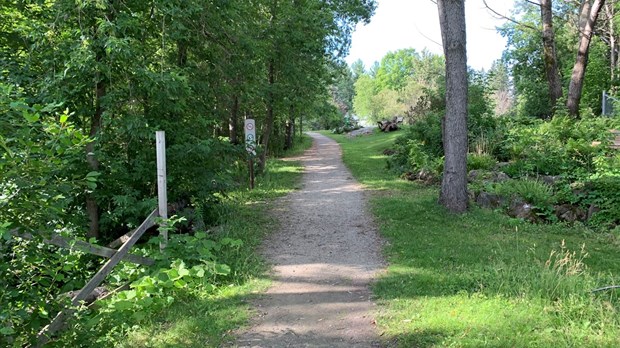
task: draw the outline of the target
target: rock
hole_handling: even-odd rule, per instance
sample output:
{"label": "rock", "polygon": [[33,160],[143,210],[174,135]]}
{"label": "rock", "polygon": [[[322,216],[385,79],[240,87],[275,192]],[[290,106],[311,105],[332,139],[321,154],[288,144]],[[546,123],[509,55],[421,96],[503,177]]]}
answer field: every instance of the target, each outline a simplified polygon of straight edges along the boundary
{"label": "rock", "polygon": [[593,216],[595,214],[601,210],[599,207],[594,204],[591,204],[588,210],[586,218],[588,220],[590,220]]}
{"label": "rock", "polygon": [[537,215],[534,213],[532,205],[519,199],[514,199],[511,203],[508,211],[508,215],[515,218],[518,218],[533,222],[536,222],[538,219]]}
{"label": "rock", "polygon": [[407,172],[402,174],[401,177],[407,180],[412,181],[418,181],[422,182],[427,185],[431,185],[436,183],[439,180],[433,171],[427,169],[423,169],[417,172]]}
{"label": "rock", "polygon": [[498,171],[491,171],[491,172],[480,170],[471,170],[468,174],[468,182],[473,182],[477,180],[482,180],[482,181],[495,183],[510,180],[510,177],[506,173]]}
{"label": "rock", "polygon": [[480,194],[476,198],[476,202],[479,206],[484,208],[491,209],[497,208],[503,205],[504,201],[503,197],[493,193],[484,192],[480,192]]}
{"label": "rock", "polygon": [[468,174],[468,182],[472,182],[476,180],[481,174],[481,171],[477,170],[470,170]]}
{"label": "rock", "polygon": [[429,185],[435,183],[437,178],[435,174],[430,170],[426,169],[423,169],[419,171],[417,175],[417,179],[424,182],[425,184]]}
{"label": "rock", "polygon": [[496,171],[500,171],[505,167],[506,167],[510,165],[510,162],[499,162],[495,165],[495,169]]}
{"label": "rock", "polygon": [[506,173],[498,171],[494,171],[496,172],[493,172],[493,181],[496,182],[503,182],[511,179]]}
{"label": "rock", "polygon": [[402,178],[407,180],[409,181],[413,181],[417,180],[417,174],[412,172],[406,172],[401,175]]}
{"label": "rock", "polygon": [[570,222],[581,221],[585,221],[587,214],[584,210],[579,207],[568,204],[561,204],[563,205],[558,205],[554,207],[555,211],[555,215],[562,221]]}
{"label": "rock", "polygon": [[[104,287],[97,287],[84,299],[84,303],[88,305],[103,297],[109,293],[109,291]],[[64,296],[68,298],[68,299],[72,299],[76,296],[77,296],[80,291],[78,290],[74,290],[76,291],[70,291],[66,293],[61,294],[60,296]]]}
{"label": "rock", "polygon": [[544,183],[551,186],[555,186],[557,182],[561,180],[562,178],[561,176],[557,176],[543,175],[544,176],[539,176],[538,179]]}
{"label": "rock", "polygon": [[350,137],[364,136],[373,134],[376,127],[365,127],[363,128],[362,128],[355,130],[352,131],[347,134]]}
{"label": "rock", "polygon": [[386,149],[382,152],[384,156],[385,155],[390,156],[395,154],[396,152],[396,150],[392,149]]}

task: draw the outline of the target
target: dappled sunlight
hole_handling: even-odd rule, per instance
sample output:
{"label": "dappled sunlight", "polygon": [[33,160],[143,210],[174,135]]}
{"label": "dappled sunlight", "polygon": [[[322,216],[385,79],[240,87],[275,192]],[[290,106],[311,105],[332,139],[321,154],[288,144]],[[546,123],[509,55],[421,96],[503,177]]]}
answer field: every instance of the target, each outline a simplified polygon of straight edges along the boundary
{"label": "dappled sunlight", "polygon": [[322,136],[316,136],[316,145],[303,156],[297,157],[304,163],[304,179],[300,189],[279,200],[273,210],[280,224],[279,230],[264,241],[263,252],[273,267],[273,285],[257,302],[258,317],[248,331],[243,333],[236,343],[241,346],[280,347],[306,347],[323,346],[328,347],[373,346],[377,338],[374,329],[371,296],[368,285],[382,267],[380,248],[381,243],[377,238],[373,222],[368,218],[363,187],[356,182],[340,160],[340,147],[334,142]]}

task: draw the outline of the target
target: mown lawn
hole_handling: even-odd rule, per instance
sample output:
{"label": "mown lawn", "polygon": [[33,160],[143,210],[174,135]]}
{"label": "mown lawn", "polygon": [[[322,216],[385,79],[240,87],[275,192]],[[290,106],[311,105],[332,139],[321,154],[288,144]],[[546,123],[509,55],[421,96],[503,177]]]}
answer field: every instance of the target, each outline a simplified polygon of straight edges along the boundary
{"label": "mown lawn", "polygon": [[371,206],[381,233],[389,241],[384,253],[389,263],[388,272],[375,283],[374,291],[380,310],[377,324],[388,346],[415,347],[620,347],[620,290],[592,292],[596,288],[620,283],[620,239],[613,234],[595,233],[579,226],[553,225],[535,225],[507,217],[501,213],[472,207],[467,214],[451,215],[437,204],[438,189],[405,181],[386,169],[386,157],[382,153],[400,135],[396,132],[355,138],[330,135],[342,145],[344,161],[356,177],[372,191]]}

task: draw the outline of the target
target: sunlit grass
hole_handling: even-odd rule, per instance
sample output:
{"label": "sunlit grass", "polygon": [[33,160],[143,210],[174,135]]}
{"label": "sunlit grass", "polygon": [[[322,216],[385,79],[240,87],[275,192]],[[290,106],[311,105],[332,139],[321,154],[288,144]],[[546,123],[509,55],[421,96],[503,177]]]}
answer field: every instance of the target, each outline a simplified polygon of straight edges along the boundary
{"label": "sunlit grass", "polygon": [[378,325],[388,346],[413,347],[620,347],[619,292],[610,291],[593,294],[591,290],[601,286],[620,283],[620,243],[614,235],[596,234],[584,228],[561,225],[535,225],[507,217],[499,213],[472,207],[468,213],[457,216],[450,214],[437,204],[438,188],[430,188],[402,180],[387,170],[382,152],[391,145],[398,133],[352,138],[332,136],[342,144],[345,162],[356,178],[374,192],[370,203],[381,233],[388,241],[385,251],[389,264],[388,272],[377,281],[374,287],[375,298],[380,305]]}
{"label": "sunlit grass", "polygon": [[[268,233],[276,228],[276,222],[267,214],[268,202],[298,188],[303,170],[299,162],[274,158],[269,160],[266,171],[257,177],[255,190],[250,190],[245,187],[231,193],[219,208],[222,215],[222,225],[216,229],[219,237],[228,237],[243,240],[244,244],[236,254],[222,255],[219,261],[231,266],[232,272],[227,284],[219,288],[213,293],[203,293],[188,295],[175,299],[174,303],[140,324],[130,329],[126,338],[114,345],[124,347],[218,347],[233,340],[232,330],[245,325],[253,313],[248,302],[251,298],[265,289],[270,283],[267,273],[268,268],[257,254],[256,249]],[[311,146],[311,139],[305,135],[302,142],[285,155],[292,156],[298,155]]]}

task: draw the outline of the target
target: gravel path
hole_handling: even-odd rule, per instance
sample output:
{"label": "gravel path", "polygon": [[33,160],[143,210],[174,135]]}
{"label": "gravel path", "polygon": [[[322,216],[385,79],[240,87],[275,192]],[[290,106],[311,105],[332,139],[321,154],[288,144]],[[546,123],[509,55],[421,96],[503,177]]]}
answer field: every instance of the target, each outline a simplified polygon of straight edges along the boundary
{"label": "gravel path", "polygon": [[249,329],[238,334],[236,345],[240,347],[376,347],[380,346],[374,323],[374,306],[370,298],[369,284],[373,278],[383,267],[380,251],[381,243],[365,205],[365,195],[360,184],[355,181],[341,160],[341,151],[339,145],[331,139],[316,133],[309,133],[314,139],[313,147],[299,158],[305,168],[302,189],[288,195],[277,203],[273,213],[279,219],[281,228],[264,243],[263,254],[274,266],[274,281],[272,287],[254,303],[258,316],[253,320]]}

